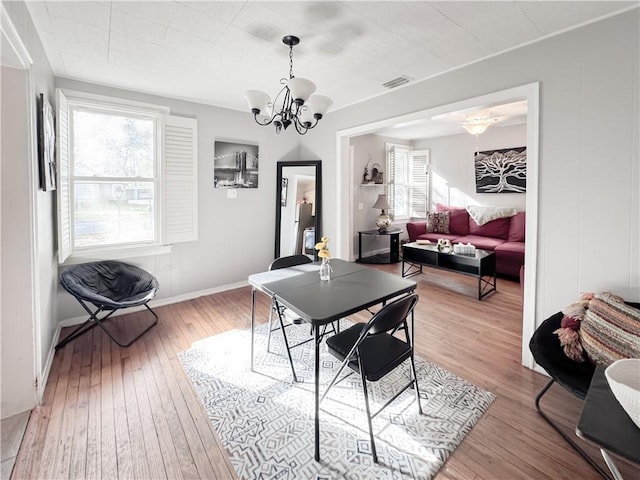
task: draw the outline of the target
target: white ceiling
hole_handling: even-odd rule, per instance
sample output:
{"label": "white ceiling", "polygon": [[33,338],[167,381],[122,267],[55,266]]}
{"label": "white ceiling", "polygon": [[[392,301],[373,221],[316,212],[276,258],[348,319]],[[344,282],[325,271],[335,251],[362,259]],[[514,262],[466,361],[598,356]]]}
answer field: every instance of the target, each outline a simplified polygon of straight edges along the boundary
{"label": "white ceiling", "polygon": [[301,44],[294,48],[294,75],[314,80],[318,93],[332,97],[335,109],[387,92],[382,84],[402,75],[417,81],[639,5],[639,1],[624,2],[610,1],[450,1],[446,2],[416,1],[377,2],[174,1],[31,1],[27,3],[55,75],[95,83],[246,111],[244,92],[250,89],[263,90],[274,98],[289,69],[288,48],[280,40],[289,33],[301,37]]}

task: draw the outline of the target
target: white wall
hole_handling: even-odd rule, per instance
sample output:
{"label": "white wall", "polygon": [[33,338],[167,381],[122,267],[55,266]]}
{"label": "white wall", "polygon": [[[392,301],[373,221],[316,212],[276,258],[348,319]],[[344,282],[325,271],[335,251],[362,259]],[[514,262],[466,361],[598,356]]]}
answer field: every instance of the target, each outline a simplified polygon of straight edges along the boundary
{"label": "white wall", "polygon": [[[29,351],[32,356],[31,366],[17,369],[16,374],[28,378],[32,389],[34,384],[34,369],[39,382],[39,393],[43,391],[42,380],[46,374],[49,349],[57,324],[56,300],[57,278],[56,246],[55,237],[55,213],[54,192],[45,192],[38,189],[37,166],[33,164],[30,176],[20,186],[24,192],[31,190],[30,200],[34,208],[21,220],[23,225],[28,225],[33,222],[31,233],[35,254],[30,263],[34,270],[32,285],[26,288],[32,288],[34,323],[36,327],[31,333],[31,346]],[[24,3],[20,2],[3,2],[2,4],[17,32],[26,50],[33,61],[28,79],[23,79],[24,86],[30,85],[31,90],[27,94],[27,101],[30,105],[29,116],[22,125],[27,129],[29,124],[35,127],[36,103],[37,94],[44,93],[49,102],[53,104],[53,75],[37,33]],[[15,122],[14,111],[17,107],[10,102],[2,103],[2,118],[9,118],[11,123]],[[36,158],[28,158],[30,152],[26,149],[21,152],[22,158],[14,157],[6,161],[16,162],[25,168]],[[35,132],[28,132],[27,142],[31,142],[31,151],[34,156],[37,150]],[[13,322],[21,321],[15,317],[3,319],[3,331],[5,326],[11,327]],[[15,358],[3,350],[3,365],[7,362],[16,362]],[[14,140],[15,137],[3,135],[3,148],[6,141]]]}
{"label": "white wall", "polygon": [[[35,388],[33,301],[30,221],[24,221],[30,218],[30,192],[27,187],[30,181],[28,163],[29,126],[27,102],[28,95],[27,74],[25,70],[2,67],[1,98],[3,109],[1,125],[1,198],[1,284],[2,288],[1,319],[1,378],[2,382],[0,411],[3,418],[17,414],[35,406],[36,398]],[[4,113],[12,111],[11,118]]]}
{"label": "white wall", "polygon": [[[538,271],[536,290],[536,323],[577,299],[581,292],[609,289],[629,299],[640,299],[640,247],[639,232],[640,204],[639,198],[640,172],[638,152],[638,116],[639,8],[578,29],[397,90],[362,103],[330,113],[313,133],[302,138],[301,155],[325,160],[326,185],[344,174],[338,170],[336,132],[360,125],[427,109],[534,82],[540,82],[540,103]],[[330,237],[335,237],[339,230],[338,194],[348,203],[348,192],[325,195],[325,230]],[[616,248],[606,249],[603,245],[604,237],[616,239]]]}
{"label": "white wall", "polygon": [[490,206],[503,206],[514,207],[519,210],[526,210],[525,205],[526,195],[519,193],[501,193],[497,194],[483,193],[476,193],[474,163],[474,152],[526,146],[526,124],[501,127],[497,125],[489,128],[483,134],[476,137],[467,133],[414,141],[415,150],[429,149],[431,166],[434,173],[444,178],[448,183],[452,205],[465,207],[470,204]]}
{"label": "white wall", "polygon": [[[56,83],[58,87],[168,106],[172,114],[198,118],[198,183],[199,239],[195,242],[175,244],[170,254],[129,259],[125,260],[149,270],[159,280],[158,300],[245,282],[250,274],[265,270],[273,258],[275,227],[276,162],[283,160],[298,160],[298,133],[290,130],[277,135],[273,129],[256,125],[250,114],[211,106],[110,88],[57,77]],[[226,141],[236,140],[259,145],[259,187],[255,189],[237,189],[237,199],[227,199],[227,189],[214,189],[213,178],[214,139]],[[59,321],[80,316],[85,313],[74,299],[59,289]]]}
{"label": "white wall", "polygon": [[[374,134],[367,134],[350,138],[350,144],[353,148],[354,154],[353,168],[354,172],[351,184],[353,191],[353,203],[352,214],[354,234],[352,240],[354,252],[358,252],[358,231],[377,229],[375,222],[380,214],[380,210],[372,208],[377,199],[379,194],[386,194],[386,188],[382,185],[369,184],[362,186],[365,165],[366,167],[368,163],[368,171],[370,176],[373,164],[377,163],[381,166],[383,173],[383,182],[387,182],[386,159],[385,143],[391,143],[412,146],[412,141],[398,139]],[[365,236],[363,240],[363,253],[389,249],[389,237]],[[396,223],[398,227],[404,228],[404,222]],[[362,204],[362,211],[358,208]],[[402,239],[407,235],[401,235]]]}

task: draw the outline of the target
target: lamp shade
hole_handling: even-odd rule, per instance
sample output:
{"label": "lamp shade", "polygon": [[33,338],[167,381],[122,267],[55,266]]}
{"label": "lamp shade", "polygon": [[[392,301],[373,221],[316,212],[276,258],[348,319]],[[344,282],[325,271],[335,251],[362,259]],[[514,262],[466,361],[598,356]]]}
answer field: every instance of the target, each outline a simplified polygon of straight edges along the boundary
{"label": "lamp shade", "polygon": [[388,210],[390,208],[386,197],[386,194],[379,194],[377,199],[372,208],[384,210]]}
{"label": "lamp shade", "polygon": [[316,94],[311,96],[308,100],[307,105],[312,114],[319,114],[320,116],[324,116],[333,103],[331,99],[325,96]]}
{"label": "lamp shade", "polygon": [[490,124],[489,122],[484,122],[486,123],[472,123],[464,124],[462,125],[468,133],[474,135],[478,135],[484,133]]}
{"label": "lamp shade", "polygon": [[249,106],[251,110],[257,109],[259,112],[266,113],[267,105],[270,101],[269,95],[263,92],[254,90],[250,90],[245,92],[245,97]]}
{"label": "lamp shade", "polygon": [[291,93],[291,97],[295,100],[301,100],[302,102],[306,102],[316,89],[316,85],[312,81],[298,77],[290,78],[287,82],[287,86]]}

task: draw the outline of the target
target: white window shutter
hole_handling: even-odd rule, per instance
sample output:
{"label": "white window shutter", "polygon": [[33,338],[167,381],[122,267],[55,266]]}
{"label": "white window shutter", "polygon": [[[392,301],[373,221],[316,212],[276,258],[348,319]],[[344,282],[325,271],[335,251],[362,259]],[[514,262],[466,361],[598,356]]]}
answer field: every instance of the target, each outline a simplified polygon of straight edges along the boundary
{"label": "white window shutter", "polygon": [[162,225],[163,233],[162,242],[168,244],[182,242],[194,241],[198,239],[197,182],[197,120],[189,118],[167,115],[163,115],[162,139],[163,167],[162,176],[163,213]]}
{"label": "white window shutter", "polygon": [[428,173],[430,159],[429,154],[429,150],[416,150],[411,153],[410,177],[410,190],[409,194],[410,208],[410,217],[425,218],[429,205],[429,190]]}
{"label": "white window shutter", "polygon": [[71,194],[70,187],[71,165],[69,146],[70,124],[68,100],[61,90],[57,88],[56,92],[57,114],[56,130],[57,176],[57,210],[58,232],[58,260],[61,265],[70,255],[72,249]]}

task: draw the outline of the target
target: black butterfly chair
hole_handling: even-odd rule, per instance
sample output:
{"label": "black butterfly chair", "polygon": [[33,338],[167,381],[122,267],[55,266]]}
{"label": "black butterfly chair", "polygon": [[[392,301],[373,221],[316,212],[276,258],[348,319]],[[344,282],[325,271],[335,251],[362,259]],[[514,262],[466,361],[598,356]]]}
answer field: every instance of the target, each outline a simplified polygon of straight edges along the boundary
{"label": "black butterfly chair", "polygon": [[[56,350],[62,347],[72,340],[92,329],[96,326],[100,326],[111,339],[121,347],[128,347],[157,324],[158,318],[154,311],[149,307],[148,302],[153,299],[159,287],[157,280],[149,273],[136,266],[117,261],[101,261],[90,263],[75,265],[63,271],[60,278],[61,285],[68,292],[80,303],[90,316],[86,321],[55,346]],[[127,343],[122,343],[111,334],[103,324],[116,310],[144,305],[154,318],[151,324]],[[93,313],[87,304],[92,304],[96,309]],[[103,317],[97,317],[101,312],[108,312]]]}
{"label": "black butterfly chair", "polygon": [[[536,363],[540,366],[552,377],[535,398],[535,405],[538,412],[585,460],[605,478],[610,478],[606,471],[584,450],[575,441],[573,435],[569,435],[540,408],[540,400],[553,384],[557,383],[578,398],[584,400],[587,394],[596,366],[588,361],[578,363],[565,355],[557,335],[554,333],[561,325],[563,314],[559,312],[546,319],[536,330],[529,343],[529,347]],[[630,305],[636,308],[640,308],[640,304],[627,302]]]}
{"label": "black butterfly chair", "polygon": [[[272,331],[281,330],[284,342],[291,368],[294,382],[298,382],[290,350],[307,343],[314,339],[311,337],[294,345],[290,345],[286,334],[286,328],[295,325],[303,324],[303,320],[295,315],[285,307],[278,304],[274,297],[269,314],[268,327],[267,351],[271,352],[270,347]],[[307,255],[292,255],[275,259],[269,266],[269,271],[312,263],[312,261]],[[279,324],[272,328],[273,313],[276,312],[279,322]],[[322,337],[326,334],[327,326],[325,325],[321,334]],[[332,332],[337,332],[335,325],[332,324]]]}
{"label": "black butterfly chair", "polygon": [[[362,382],[373,458],[376,464],[378,461],[371,420],[408,388],[414,387],[419,414],[422,414],[414,358],[414,348],[412,343],[414,324],[414,309],[418,301],[418,294],[412,293],[385,305],[366,323],[359,323],[327,339],[328,352],[343,362],[320,401],[325,398],[331,388],[353,373],[360,373]],[[367,381],[376,382],[406,361],[410,359],[410,381],[403,387],[372,416],[368,396]],[[339,380],[338,379],[346,365],[353,371]],[[393,335],[399,330],[404,330],[405,336],[404,340]],[[411,334],[406,320],[411,314]]]}

